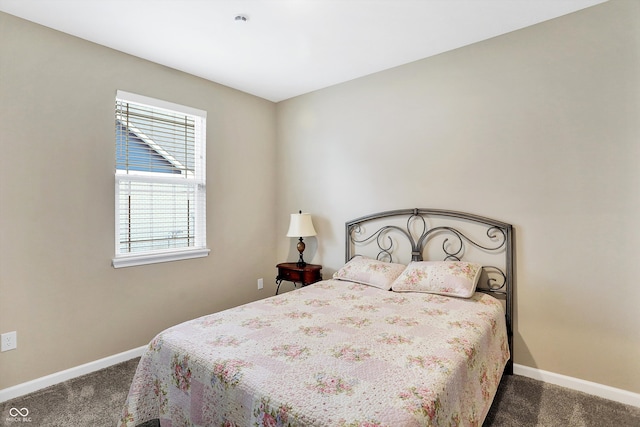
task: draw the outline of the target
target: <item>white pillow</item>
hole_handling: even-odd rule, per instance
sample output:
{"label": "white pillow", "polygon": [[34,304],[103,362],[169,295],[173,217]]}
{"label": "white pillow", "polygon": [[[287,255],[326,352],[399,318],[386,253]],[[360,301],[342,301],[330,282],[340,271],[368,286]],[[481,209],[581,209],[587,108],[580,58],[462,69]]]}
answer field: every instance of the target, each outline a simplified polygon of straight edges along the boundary
{"label": "white pillow", "polygon": [[469,298],[474,294],[482,269],[480,264],[458,261],[423,261],[421,262],[412,262],[407,267],[392,285],[392,290],[399,292],[422,292],[450,296]]}
{"label": "white pillow", "polygon": [[394,281],[402,272],[406,266],[401,264],[385,262],[361,256],[356,256],[349,261],[333,275],[333,279],[355,282],[376,287],[385,290],[389,290]]}

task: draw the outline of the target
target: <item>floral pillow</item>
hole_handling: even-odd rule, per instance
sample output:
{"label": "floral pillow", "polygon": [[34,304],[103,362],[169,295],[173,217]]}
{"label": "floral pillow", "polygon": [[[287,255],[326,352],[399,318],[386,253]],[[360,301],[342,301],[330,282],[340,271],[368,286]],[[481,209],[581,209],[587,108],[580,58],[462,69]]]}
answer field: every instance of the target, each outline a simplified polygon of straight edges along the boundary
{"label": "floral pillow", "polygon": [[376,287],[385,290],[389,290],[394,282],[406,267],[406,265],[381,261],[361,256],[357,256],[348,261],[343,267],[334,273],[333,279],[355,282]]}
{"label": "floral pillow", "polygon": [[412,262],[407,267],[392,285],[392,290],[400,292],[421,292],[468,298],[474,294],[482,269],[481,265],[473,263],[458,261],[424,261],[422,262]]}

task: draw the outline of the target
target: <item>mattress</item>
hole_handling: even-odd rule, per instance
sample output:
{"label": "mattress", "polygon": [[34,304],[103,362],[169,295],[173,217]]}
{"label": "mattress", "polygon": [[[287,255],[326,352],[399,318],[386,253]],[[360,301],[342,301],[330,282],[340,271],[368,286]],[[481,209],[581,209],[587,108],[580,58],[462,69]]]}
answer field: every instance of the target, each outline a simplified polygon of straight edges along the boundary
{"label": "mattress", "polygon": [[509,356],[504,310],[499,300],[482,293],[475,293],[470,299],[411,292],[397,293],[346,281],[326,280],[303,288],[189,321],[163,331],[152,340],[140,361],[121,417],[120,426],[137,426],[156,419],[161,426],[368,426],[480,426],[490,407]]}

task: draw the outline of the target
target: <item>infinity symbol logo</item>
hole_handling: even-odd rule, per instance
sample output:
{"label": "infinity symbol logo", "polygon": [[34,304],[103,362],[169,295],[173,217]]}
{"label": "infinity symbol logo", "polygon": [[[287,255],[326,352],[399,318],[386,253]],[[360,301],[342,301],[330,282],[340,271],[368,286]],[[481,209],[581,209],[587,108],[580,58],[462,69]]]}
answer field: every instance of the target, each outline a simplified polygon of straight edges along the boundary
{"label": "infinity symbol logo", "polygon": [[15,408],[11,408],[9,411],[9,415],[13,417],[19,416],[24,417],[25,417],[29,414],[29,410],[26,408],[19,409]]}

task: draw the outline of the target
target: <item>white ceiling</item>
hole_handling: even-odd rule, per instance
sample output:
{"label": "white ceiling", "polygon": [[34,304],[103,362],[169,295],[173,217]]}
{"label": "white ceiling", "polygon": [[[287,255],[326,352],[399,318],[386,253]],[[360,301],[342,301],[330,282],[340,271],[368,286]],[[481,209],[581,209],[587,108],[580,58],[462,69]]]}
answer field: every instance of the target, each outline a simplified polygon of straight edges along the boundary
{"label": "white ceiling", "polygon": [[[0,10],[45,26],[274,101],[282,100],[467,45],[579,10],[606,0],[0,0]],[[248,18],[246,22],[233,19],[240,13]]]}

